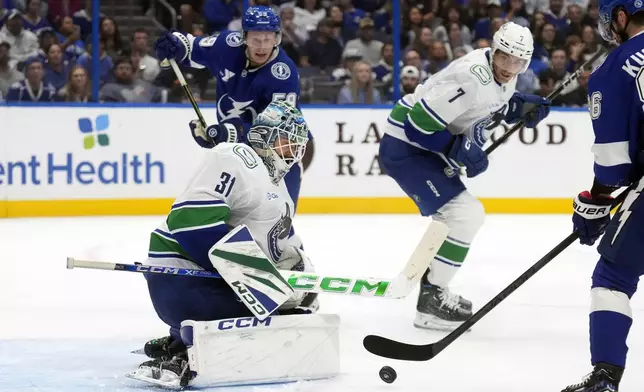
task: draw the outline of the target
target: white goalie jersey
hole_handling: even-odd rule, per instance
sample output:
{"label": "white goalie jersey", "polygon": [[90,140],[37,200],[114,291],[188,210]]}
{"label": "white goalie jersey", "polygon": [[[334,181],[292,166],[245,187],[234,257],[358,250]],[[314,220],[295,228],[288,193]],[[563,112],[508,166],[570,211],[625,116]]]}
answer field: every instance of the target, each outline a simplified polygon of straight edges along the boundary
{"label": "white goalie jersey", "polygon": [[272,182],[265,165],[255,151],[249,145],[234,143],[221,143],[208,152],[198,171],[190,181],[185,190],[175,201],[167,218],[151,235],[148,263],[155,265],[194,268],[193,260],[202,266],[207,263],[205,258],[202,264],[178,244],[178,236],[194,233],[195,242],[213,242],[212,228],[222,225],[232,228],[242,224],[246,225],[261,249],[272,262],[277,262],[288,244],[298,246],[299,239],[293,235],[292,220],[294,213],[294,205],[283,180],[276,185]]}
{"label": "white goalie jersey", "polygon": [[424,148],[408,139],[403,128],[405,120],[409,119],[410,124],[419,132],[426,133],[448,130],[451,134],[465,134],[471,138],[478,137],[477,132],[490,130],[499,125],[504,118],[508,101],[515,92],[516,78],[508,83],[501,85],[495,81],[490,61],[491,49],[478,49],[453,62],[445,69],[433,75],[416,89],[414,93],[405,95],[397,102],[388,119],[387,134],[420,148]]}

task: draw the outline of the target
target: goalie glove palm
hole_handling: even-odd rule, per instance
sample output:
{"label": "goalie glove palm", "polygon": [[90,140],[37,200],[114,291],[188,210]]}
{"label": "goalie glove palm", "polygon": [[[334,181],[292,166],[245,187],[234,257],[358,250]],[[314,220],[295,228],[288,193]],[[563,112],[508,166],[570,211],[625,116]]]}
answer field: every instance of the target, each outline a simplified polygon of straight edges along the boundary
{"label": "goalie glove palm", "polygon": [[586,245],[593,245],[598,238],[605,232],[606,228],[610,221],[610,212],[613,198],[605,199],[593,199],[592,195],[588,191],[584,191],[577,196],[573,203],[574,211],[575,211],[572,219],[574,228],[579,233],[580,243]]}

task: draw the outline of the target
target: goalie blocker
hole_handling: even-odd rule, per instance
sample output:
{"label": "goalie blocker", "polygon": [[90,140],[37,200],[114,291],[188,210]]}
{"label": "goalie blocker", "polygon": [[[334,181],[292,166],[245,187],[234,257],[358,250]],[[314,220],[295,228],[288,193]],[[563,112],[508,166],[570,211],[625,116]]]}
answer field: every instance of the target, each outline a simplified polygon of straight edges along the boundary
{"label": "goalie blocker", "polygon": [[150,376],[150,372],[140,369],[128,375],[132,378],[168,388],[182,388],[188,386],[202,388],[212,387],[278,383],[331,378],[339,374],[339,316],[334,315],[315,314],[308,315],[270,316],[263,320],[253,317],[247,317],[209,321],[184,321],[181,325],[181,337],[188,350],[188,366],[175,374],[170,370],[162,369],[154,378]]}

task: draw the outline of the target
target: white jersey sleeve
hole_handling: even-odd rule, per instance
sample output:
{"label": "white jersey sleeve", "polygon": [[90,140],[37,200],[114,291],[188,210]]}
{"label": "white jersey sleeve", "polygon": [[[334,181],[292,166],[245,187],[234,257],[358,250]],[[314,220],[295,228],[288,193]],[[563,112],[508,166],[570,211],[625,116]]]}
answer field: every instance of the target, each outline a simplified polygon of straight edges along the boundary
{"label": "white jersey sleeve", "polygon": [[424,133],[431,133],[444,130],[449,124],[460,116],[480,100],[479,94],[481,83],[468,69],[460,69],[463,67],[455,67],[455,69],[447,69],[431,78],[427,83],[419,86],[413,95],[412,104],[407,102],[406,96],[402,99],[403,104],[408,103],[410,107],[407,117],[410,124],[418,131]]}

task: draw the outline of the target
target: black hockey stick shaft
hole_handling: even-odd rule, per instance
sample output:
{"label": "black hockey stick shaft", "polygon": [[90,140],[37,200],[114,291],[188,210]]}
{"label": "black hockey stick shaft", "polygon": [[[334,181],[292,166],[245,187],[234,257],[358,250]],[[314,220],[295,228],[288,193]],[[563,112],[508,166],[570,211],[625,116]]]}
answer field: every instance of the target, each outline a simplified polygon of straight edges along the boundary
{"label": "black hockey stick shaft", "polygon": [[[520,276],[487,303],[478,311],[456,329],[439,341],[425,345],[416,345],[408,344],[375,335],[369,335],[364,338],[363,345],[370,353],[387,358],[411,361],[425,361],[433,358],[461,336],[527,281],[579,238],[579,234],[576,230],[568,236]],[[615,208],[622,203],[632,188],[630,187],[618,195],[613,201],[611,209]]]}
{"label": "black hockey stick shaft", "polygon": [[[566,88],[591,66],[596,61],[607,52],[603,49],[596,53],[577,70],[571,75],[558,87],[549,94],[546,98],[551,100],[560,95],[562,91]],[[505,133],[490,145],[485,151],[488,156],[510,137],[525,125],[524,119],[521,119]]]}

